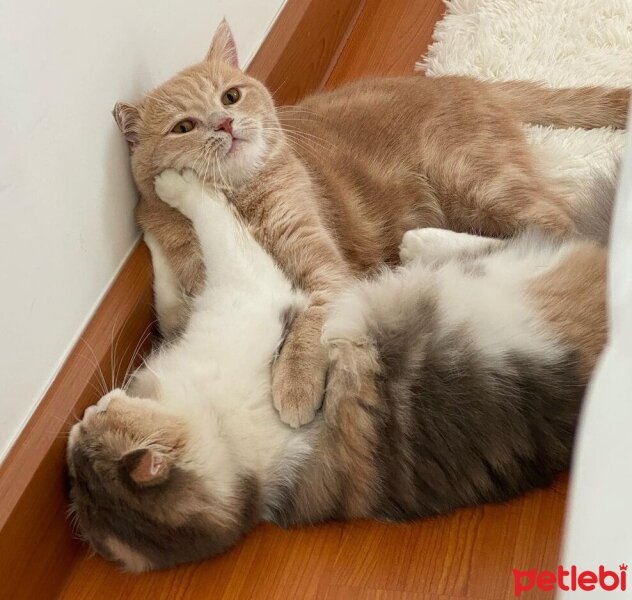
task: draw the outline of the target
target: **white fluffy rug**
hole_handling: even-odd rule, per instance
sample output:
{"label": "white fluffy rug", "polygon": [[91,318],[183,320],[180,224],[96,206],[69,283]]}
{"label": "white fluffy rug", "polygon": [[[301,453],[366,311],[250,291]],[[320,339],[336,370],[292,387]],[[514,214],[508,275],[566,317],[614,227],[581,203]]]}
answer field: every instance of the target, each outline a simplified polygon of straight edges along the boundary
{"label": "white fluffy rug", "polygon": [[[496,80],[530,79],[555,87],[593,84],[632,87],[632,0],[446,0],[446,14],[434,30],[434,41],[427,56],[416,66],[430,76],[456,74]],[[598,173],[611,173],[624,145],[624,132],[607,129],[589,130],[559,130],[541,127],[528,127],[529,137],[554,176],[572,187],[584,184]]]}

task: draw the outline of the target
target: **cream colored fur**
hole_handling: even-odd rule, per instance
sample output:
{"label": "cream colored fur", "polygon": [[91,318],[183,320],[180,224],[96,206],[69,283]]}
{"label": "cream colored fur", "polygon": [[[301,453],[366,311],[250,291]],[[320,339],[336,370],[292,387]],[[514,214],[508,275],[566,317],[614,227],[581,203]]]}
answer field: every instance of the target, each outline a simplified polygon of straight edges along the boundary
{"label": "cream colored fur", "polygon": [[[452,0],[446,3],[446,14],[438,23],[427,55],[417,66],[429,76],[465,75],[492,81],[523,80],[540,81],[553,88],[597,85],[632,88],[632,2],[627,0]],[[528,137],[549,175],[573,190],[589,188],[596,175],[613,176],[625,142],[625,133],[611,128],[585,129],[556,129],[544,126],[525,126]]]}

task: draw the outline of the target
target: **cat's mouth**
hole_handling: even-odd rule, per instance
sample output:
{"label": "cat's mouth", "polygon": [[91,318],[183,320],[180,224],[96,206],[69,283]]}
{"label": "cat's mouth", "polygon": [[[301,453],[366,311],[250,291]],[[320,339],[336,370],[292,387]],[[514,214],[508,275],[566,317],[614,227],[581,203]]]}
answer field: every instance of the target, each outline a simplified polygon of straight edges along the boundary
{"label": "cat's mouth", "polygon": [[247,129],[243,130],[234,124],[230,132],[225,132],[225,140],[224,144],[225,150],[225,156],[234,156],[240,153],[248,144],[253,142],[251,134]]}
{"label": "cat's mouth", "polygon": [[241,148],[243,148],[248,142],[248,140],[241,138],[233,136],[231,144],[228,149],[226,155],[229,156],[233,155],[239,152]]}

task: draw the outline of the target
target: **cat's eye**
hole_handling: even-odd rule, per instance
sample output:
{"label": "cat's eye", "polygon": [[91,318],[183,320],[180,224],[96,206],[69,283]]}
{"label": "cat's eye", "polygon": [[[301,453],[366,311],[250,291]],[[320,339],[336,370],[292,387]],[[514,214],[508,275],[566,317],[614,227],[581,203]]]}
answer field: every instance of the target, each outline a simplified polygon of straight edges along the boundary
{"label": "cat's eye", "polygon": [[227,105],[231,105],[236,103],[240,98],[241,94],[238,88],[230,88],[229,90],[225,91],[221,98],[222,104]]}
{"label": "cat's eye", "polygon": [[191,131],[195,128],[195,124],[191,119],[187,119],[179,122],[172,128],[171,132],[178,134],[183,134],[187,133]]}

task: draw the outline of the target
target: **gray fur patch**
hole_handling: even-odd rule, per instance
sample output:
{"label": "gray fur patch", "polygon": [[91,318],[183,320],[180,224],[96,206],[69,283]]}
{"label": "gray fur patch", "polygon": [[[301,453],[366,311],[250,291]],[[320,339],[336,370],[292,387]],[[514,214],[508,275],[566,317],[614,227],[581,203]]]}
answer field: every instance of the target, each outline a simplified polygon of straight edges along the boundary
{"label": "gray fur patch", "polygon": [[483,264],[475,261],[465,262],[461,264],[461,268],[463,273],[468,276],[476,278],[480,278],[485,276],[486,270]]}
{"label": "gray fur patch", "polygon": [[573,351],[554,359],[510,352],[492,363],[481,353],[472,334],[465,328],[449,332],[443,331],[436,317],[436,306],[426,296],[397,328],[376,328],[371,332],[383,363],[379,389],[385,410],[375,412],[381,440],[377,453],[382,492],[378,516],[392,521],[448,512],[462,506],[505,500],[535,487],[545,486],[569,465],[575,429],[585,385],[581,378],[578,358]]}

